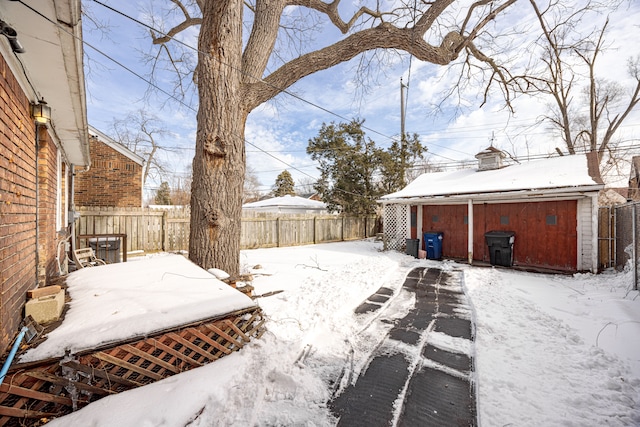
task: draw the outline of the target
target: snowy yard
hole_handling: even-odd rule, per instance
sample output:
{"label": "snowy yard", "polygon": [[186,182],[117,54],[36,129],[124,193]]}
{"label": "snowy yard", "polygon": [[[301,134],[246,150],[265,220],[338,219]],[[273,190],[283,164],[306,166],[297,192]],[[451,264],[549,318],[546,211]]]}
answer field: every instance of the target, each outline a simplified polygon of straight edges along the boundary
{"label": "snowy yard", "polygon": [[[214,363],[141,388],[104,398],[73,414],[51,421],[50,426],[268,426],[279,425],[330,426],[336,423],[326,405],[332,393],[330,385],[345,368],[356,374],[366,367],[368,357],[384,335],[372,318],[375,314],[354,315],[353,309],[381,286],[399,290],[408,272],[416,266],[437,266],[444,269],[461,269],[464,274],[464,285],[474,309],[473,316],[477,326],[475,346],[470,350],[475,358],[479,421],[481,426],[640,426],[640,295],[631,289],[632,273],[581,274],[573,276],[544,275],[421,260],[394,252],[381,252],[381,243],[369,240],[298,247],[249,250],[241,252],[242,267],[255,273],[254,287],[258,295],[280,290],[284,292],[256,300],[268,317],[268,333],[241,350]],[[396,292],[386,307],[386,313],[396,311],[399,318],[411,301],[403,300],[402,293]],[[99,280],[100,268],[89,271]],[[77,312],[80,317],[92,314]]]}

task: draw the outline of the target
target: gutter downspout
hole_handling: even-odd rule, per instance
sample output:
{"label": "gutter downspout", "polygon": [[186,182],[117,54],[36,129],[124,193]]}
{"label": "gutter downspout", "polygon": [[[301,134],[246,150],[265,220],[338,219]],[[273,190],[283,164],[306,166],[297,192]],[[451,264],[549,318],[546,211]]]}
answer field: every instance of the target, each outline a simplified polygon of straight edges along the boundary
{"label": "gutter downspout", "polygon": [[39,253],[39,149],[40,139],[39,137],[40,125],[35,122],[35,285],[34,289],[39,287],[39,270],[40,266]]}
{"label": "gutter downspout", "polygon": [[[69,244],[71,253],[75,250],[75,222],[76,218],[75,199],[75,179],[76,175],[75,170],[75,165],[70,163],[70,182],[70,193],[69,197],[70,201],[68,216],[69,229],[70,235],[70,240]],[[70,258],[73,259],[75,262],[75,258]]]}
{"label": "gutter downspout", "polygon": [[632,225],[632,237],[633,235],[632,242],[633,242],[632,247],[632,252],[633,262],[632,261],[634,285],[633,289],[637,291],[638,289],[638,271],[637,246],[637,230],[636,226],[637,214],[637,205],[634,203],[632,206],[632,218],[633,216]]}

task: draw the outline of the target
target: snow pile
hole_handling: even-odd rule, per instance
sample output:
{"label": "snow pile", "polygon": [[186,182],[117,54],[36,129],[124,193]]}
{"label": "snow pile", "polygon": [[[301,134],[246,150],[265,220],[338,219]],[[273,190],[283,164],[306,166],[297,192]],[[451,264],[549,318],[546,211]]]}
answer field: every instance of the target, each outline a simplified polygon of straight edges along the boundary
{"label": "snow pile", "polygon": [[[629,291],[630,274],[577,275],[572,277],[533,274],[416,259],[396,252],[381,252],[381,243],[360,241],[287,248],[260,249],[241,252],[245,269],[260,264],[254,283],[257,295],[282,289],[278,294],[257,300],[268,317],[268,332],[239,351],[214,363],[138,389],[102,399],[77,412],[49,423],[53,426],[80,425],[105,426],[222,426],[235,425],[260,426],[283,425],[332,426],[336,421],[326,407],[341,372],[352,372],[351,382],[367,367],[361,363],[377,349],[391,325],[371,319],[378,314],[353,315],[353,309],[382,286],[399,290],[407,273],[417,265],[462,269],[477,325],[475,346],[460,350],[476,351],[475,359],[480,421],[483,426],[627,426],[640,425],[640,343],[640,298],[637,291]],[[398,291],[383,311],[386,318],[401,318],[415,301]]]}
{"label": "snow pile", "polygon": [[[477,315],[476,360],[481,420],[490,425],[593,425],[630,426],[640,424],[640,413],[637,409],[640,369],[640,338],[639,305],[627,291],[629,277],[607,274],[601,276],[579,275],[574,277],[546,276],[491,269],[469,269],[464,275]],[[633,372],[624,360],[632,363]]]}

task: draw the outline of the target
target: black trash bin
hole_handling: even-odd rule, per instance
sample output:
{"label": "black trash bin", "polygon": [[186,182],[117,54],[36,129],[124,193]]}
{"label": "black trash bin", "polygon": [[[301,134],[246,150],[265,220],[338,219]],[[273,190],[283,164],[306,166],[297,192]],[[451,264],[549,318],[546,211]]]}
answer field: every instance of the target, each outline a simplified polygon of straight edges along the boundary
{"label": "black trash bin", "polygon": [[485,239],[489,249],[490,255],[490,263],[494,265],[510,267],[513,265],[513,247],[515,239],[515,232],[511,231],[490,231],[485,234]]}
{"label": "black trash bin", "polygon": [[425,249],[427,254],[426,255],[428,259],[433,259],[437,260],[442,258],[442,250],[443,232],[425,232],[424,235]]}
{"label": "black trash bin", "polygon": [[406,254],[409,255],[413,256],[414,258],[418,258],[419,239],[406,239]]}
{"label": "black trash bin", "polygon": [[120,238],[116,237],[106,237],[102,238],[90,238],[88,241],[89,245],[93,250],[97,258],[104,260],[108,264],[121,262],[120,255]]}

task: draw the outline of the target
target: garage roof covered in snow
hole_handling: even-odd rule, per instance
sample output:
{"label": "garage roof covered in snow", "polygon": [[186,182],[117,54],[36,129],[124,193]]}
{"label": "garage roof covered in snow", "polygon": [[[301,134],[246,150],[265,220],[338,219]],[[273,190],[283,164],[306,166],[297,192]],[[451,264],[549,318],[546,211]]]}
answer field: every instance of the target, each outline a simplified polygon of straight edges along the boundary
{"label": "garage roof covered in snow", "polygon": [[411,200],[461,196],[467,197],[482,196],[493,194],[506,194],[538,193],[542,191],[550,193],[599,191],[604,186],[598,171],[597,157],[590,155],[573,155],[532,161],[491,170],[467,169],[423,174],[400,191],[383,196],[380,201],[382,204],[404,202]]}

